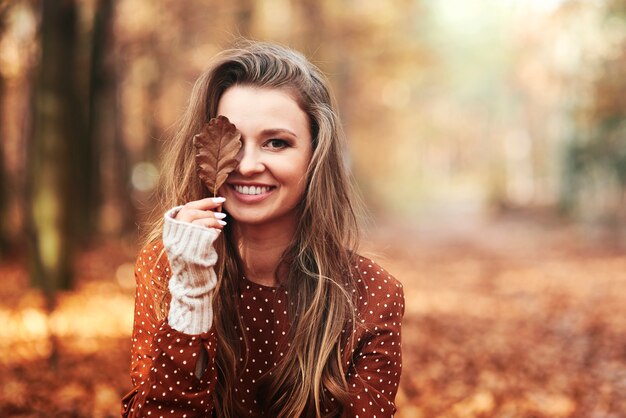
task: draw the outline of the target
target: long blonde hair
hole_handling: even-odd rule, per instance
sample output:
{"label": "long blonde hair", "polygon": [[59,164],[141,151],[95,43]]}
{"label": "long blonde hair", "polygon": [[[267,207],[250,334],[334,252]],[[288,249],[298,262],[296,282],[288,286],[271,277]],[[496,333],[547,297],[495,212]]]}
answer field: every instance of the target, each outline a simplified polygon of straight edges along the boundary
{"label": "long blonde hair", "polygon": [[[332,397],[344,406],[348,401],[348,390],[341,353],[352,327],[356,326],[354,296],[357,288],[352,266],[358,241],[357,209],[344,159],[345,139],[339,123],[334,100],[328,87],[328,82],[319,69],[297,52],[275,44],[247,42],[238,47],[219,53],[195,83],[188,106],[172,139],[164,150],[158,199],[161,205],[148,229],[146,241],[151,242],[160,238],[164,209],[209,196],[208,192],[195,173],[193,137],[211,117],[215,117],[220,97],[230,86],[239,85],[284,89],[295,95],[300,106],[308,116],[313,140],[313,153],[307,173],[307,187],[299,209],[299,227],[279,266],[280,278],[290,297],[290,345],[284,358],[262,382],[264,408],[270,416],[281,418],[334,416],[337,412],[331,405]],[[245,356],[245,340],[242,348],[236,329],[242,329],[237,302],[238,282],[242,276],[241,262],[232,238],[232,230],[226,226],[217,244],[219,281],[213,300],[215,316],[214,326],[218,336],[217,362],[218,380],[214,402],[217,416],[232,417],[240,415],[242,410],[232,393],[237,381],[236,359]]]}

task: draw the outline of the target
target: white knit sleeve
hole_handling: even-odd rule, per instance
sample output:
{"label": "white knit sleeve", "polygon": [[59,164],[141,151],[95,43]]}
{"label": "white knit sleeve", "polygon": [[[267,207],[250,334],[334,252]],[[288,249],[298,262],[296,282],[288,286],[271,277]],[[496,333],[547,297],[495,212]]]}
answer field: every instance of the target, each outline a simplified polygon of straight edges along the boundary
{"label": "white knit sleeve", "polygon": [[172,274],[169,284],[169,289],[172,297],[168,317],[168,323],[174,329],[187,334],[200,334],[206,332],[211,328],[213,316],[211,300],[213,291],[218,281],[214,270],[217,260],[217,254],[213,246],[214,242],[220,234],[219,230],[176,220],[174,218],[182,206],[171,208],[164,216],[163,241],[164,247],[168,257]]}

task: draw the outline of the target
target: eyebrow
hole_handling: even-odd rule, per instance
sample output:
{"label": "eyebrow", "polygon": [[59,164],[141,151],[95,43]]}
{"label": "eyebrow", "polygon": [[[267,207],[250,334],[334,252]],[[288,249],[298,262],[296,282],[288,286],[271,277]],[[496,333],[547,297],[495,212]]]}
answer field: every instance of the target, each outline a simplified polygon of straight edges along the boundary
{"label": "eyebrow", "polygon": [[274,129],[266,129],[261,132],[261,134],[269,136],[284,133],[291,135],[296,138],[298,138],[298,136],[292,131],[287,129],[281,128],[276,128]]}

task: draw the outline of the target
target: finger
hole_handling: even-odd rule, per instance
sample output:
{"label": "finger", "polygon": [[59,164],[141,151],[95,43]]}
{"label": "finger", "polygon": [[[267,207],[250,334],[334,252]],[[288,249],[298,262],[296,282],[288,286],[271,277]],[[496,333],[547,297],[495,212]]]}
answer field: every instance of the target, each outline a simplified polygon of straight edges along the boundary
{"label": "finger", "polygon": [[191,209],[184,207],[176,214],[175,219],[185,222],[191,222],[197,219],[210,218],[225,219],[226,215],[219,212],[213,212],[209,210]]}
{"label": "finger", "polygon": [[213,218],[204,218],[200,219],[197,219],[191,222],[191,224],[204,226],[208,228],[213,228],[221,230],[226,224],[226,222],[224,221]]}
{"label": "finger", "polygon": [[206,198],[194,201],[189,202],[184,206],[193,209],[208,210],[212,210],[217,208],[221,206],[226,199],[222,197],[216,197],[214,198]]}

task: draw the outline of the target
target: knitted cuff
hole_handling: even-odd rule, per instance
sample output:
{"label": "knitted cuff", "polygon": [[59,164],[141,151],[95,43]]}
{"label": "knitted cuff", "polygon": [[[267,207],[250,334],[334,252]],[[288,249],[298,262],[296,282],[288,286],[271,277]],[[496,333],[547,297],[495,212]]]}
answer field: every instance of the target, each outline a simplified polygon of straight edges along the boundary
{"label": "knitted cuff", "polygon": [[220,230],[179,221],[174,218],[181,206],[169,210],[165,215],[163,234],[163,243],[169,259],[172,276],[169,282],[169,288],[172,298],[168,315],[168,323],[173,329],[188,334],[200,334],[208,331],[212,324],[212,309],[211,302],[212,294],[217,282],[214,267],[217,261],[217,255],[213,247],[213,243],[219,235]]}
{"label": "knitted cuff", "polygon": [[209,293],[200,298],[191,299],[187,298],[181,299],[172,298],[167,320],[170,327],[180,332],[191,335],[198,335],[207,332],[211,329],[213,319],[212,302],[212,290]]}

